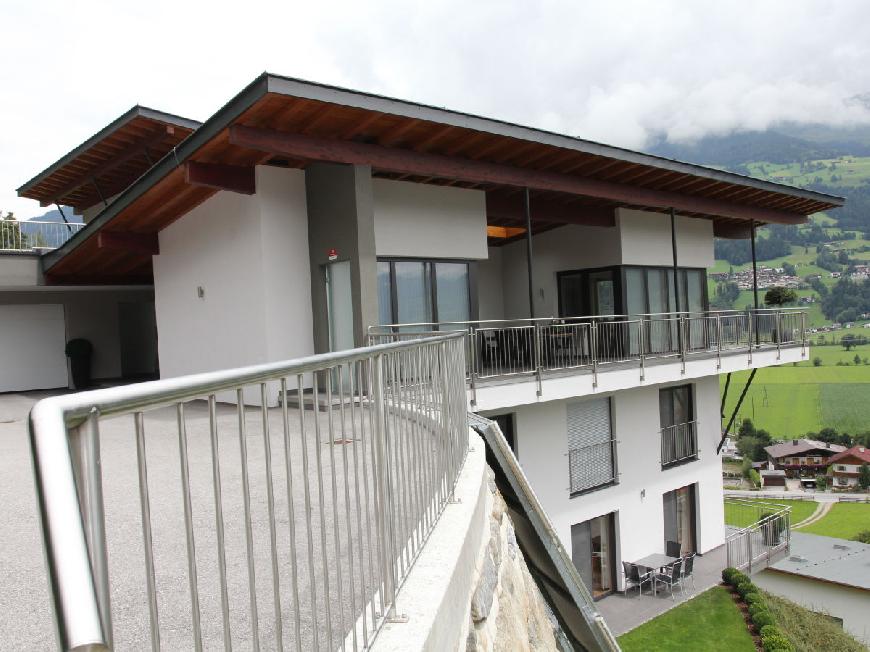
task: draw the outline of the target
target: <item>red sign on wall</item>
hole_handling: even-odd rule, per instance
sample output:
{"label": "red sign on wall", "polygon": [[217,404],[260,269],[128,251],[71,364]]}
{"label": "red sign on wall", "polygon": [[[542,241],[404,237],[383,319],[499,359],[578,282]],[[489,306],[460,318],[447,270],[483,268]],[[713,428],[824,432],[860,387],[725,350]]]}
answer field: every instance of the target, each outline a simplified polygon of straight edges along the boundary
{"label": "red sign on wall", "polygon": [[337,249],[331,247],[328,251],[328,260],[333,261],[337,259],[338,258],[338,254]]}

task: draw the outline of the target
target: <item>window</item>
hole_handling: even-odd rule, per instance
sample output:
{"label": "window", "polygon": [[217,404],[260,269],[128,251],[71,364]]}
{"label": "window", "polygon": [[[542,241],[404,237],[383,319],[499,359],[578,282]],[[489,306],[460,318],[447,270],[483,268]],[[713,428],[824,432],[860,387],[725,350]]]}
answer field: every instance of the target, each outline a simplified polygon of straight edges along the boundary
{"label": "window", "polygon": [[691,384],[661,389],[659,394],[660,404],[661,450],[661,465],[665,466],[697,458],[697,435],[694,417],[692,389]]}
{"label": "window", "polygon": [[[429,324],[435,322],[463,322],[471,319],[469,263],[411,260],[379,260],[378,265],[378,287],[379,317],[381,324],[399,323],[404,324]],[[407,330],[430,330],[432,326],[418,326]]]}
{"label": "window", "polygon": [[611,410],[610,398],[583,401],[567,405],[567,426],[570,490],[572,495],[615,482],[617,477],[615,453],[615,442],[612,435]]}

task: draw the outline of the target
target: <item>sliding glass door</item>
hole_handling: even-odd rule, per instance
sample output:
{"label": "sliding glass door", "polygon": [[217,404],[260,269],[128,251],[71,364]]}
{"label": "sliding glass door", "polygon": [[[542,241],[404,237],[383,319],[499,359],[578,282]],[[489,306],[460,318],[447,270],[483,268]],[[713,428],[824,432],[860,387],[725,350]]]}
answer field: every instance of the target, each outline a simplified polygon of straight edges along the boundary
{"label": "sliding glass door", "polygon": [[696,551],[696,521],[695,517],[696,509],[696,485],[692,484],[663,494],[664,530],[665,550],[668,550],[667,542],[677,542],[683,555]]}
{"label": "sliding glass door", "polygon": [[[379,260],[378,265],[378,284],[379,318],[381,324],[401,323],[419,325],[402,328],[408,332],[432,330],[432,323],[442,322],[464,322],[471,319],[469,264],[464,262],[413,260]],[[449,323],[445,328],[450,329]]]}
{"label": "sliding glass door", "polygon": [[608,594],[614,590],[616,580],[615,571],[615,525],[614,512],[572,525],[572,560],[586,586],[596,599]]}

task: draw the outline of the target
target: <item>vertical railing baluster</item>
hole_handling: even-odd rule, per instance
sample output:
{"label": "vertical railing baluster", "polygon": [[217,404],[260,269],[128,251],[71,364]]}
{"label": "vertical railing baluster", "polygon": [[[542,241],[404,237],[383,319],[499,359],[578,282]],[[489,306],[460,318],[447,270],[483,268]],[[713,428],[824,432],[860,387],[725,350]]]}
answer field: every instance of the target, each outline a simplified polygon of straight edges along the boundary
{"label": "vertical railing baluster", "polygon": [[134,414],[134,423],[137,458],[138,481],[144,554],[145,558],[146,586],[148,600],[151,643],[152,650],[156,652],[160,651],[160,636],[153,545],[150,503],[148,481],[144,423],[144,416],[141,411]]}
{"label": "vertical railing baluster", "polygon": [[[290,429],[287,389],[287,379],[283,376],[280,380],[280,393],[282,405],[282,429],[284,449],[285,475],[285,483],[288,506],[288,516],[291,586],[293,598],[294,629],[295,645],[297,652],[302,652],[301,629],[301,608],[299,596],[298,566],[296,540],[296,530],[293,483],[292,475]],[[298,403],[300,414],[304,411],[303,394],[301,376],[297,379]],[[315,605],[312,600],[312,609]]]}
{"label": "vertical railing baluster", "polygon": [[222,489],[220,465],[220,459],[215,395],[211,393],[208,397],[209,418],[213,484],[215,511],[216,534],[218,551],[218,565],[221,596],[222,620],[224,639],[224,648],[226,652],[230,652],[232,648],[227,583],[225,535],[222,505]]}
{"label": "vertical railing baluster", "polygon": [[243,515],[244,519],[249,591],[249,603],[251,622],[252,647],[255,652],[259,649],[259,624],[256,585],[256,574],[253,545],[253,537],[251,511],[250,488],[247,454],[245,401],[243,388],[237,388],[236,393],[239,442],[243,500]]}
{"label": "vertical railing baluster", "polygon": [[267,384],[261,382],[260,387],[261,415],[264,446],[265,469],[266,473],[267,509],[269,520],[270,552],[271,557],[276,646],[279,652],[283,650],[283,628],[278,557],[274,494],[270,428],[269,424]]}
{"label": "vertical railing baluster", "polygon": [[201,617],[199,601],[195,539],[192,517],[192,511],[188,449],[184,403],[179,402],[176,407],[177,426],[179,441],[179,455],[185,524],[186,546],[188,566],[188,578],[191,604],[192,624],[194,643],[194,649],[198,652],[202,651]]}

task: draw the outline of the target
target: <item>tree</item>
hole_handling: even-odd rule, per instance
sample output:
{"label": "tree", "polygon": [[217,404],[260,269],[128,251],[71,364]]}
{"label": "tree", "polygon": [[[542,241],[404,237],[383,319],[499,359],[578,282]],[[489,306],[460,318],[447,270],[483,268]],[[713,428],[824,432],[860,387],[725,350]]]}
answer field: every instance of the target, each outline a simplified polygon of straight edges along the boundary
{"label": "tree", "polygon": [[853,359],[855,365],[860,365],[861,363],[861,359],[860,355],[856,353]]}
{"label": "tree", "polygon": [[858,483],[861,488],[866,491],[866,490],[870,489],[870,467],[867,463],[863,463],[859,468],[858,479]]}
{"label": "tree", "polygon": [[797,301],[797,295],[795,291],[789,288],[781,287],[773,287],[768,290],[764,297],[765,304],[769,306],[781,306],[789,303],[793,303]]}
{"label": "tree", "polygon": [[796,270],[794,265],[788,262],[783,262],[782,266],[785,273],[790,276],[796,276],[797,274]]}
{"label": "tree", "polygon": [[814,367],[820,367],[822,364],[822,360],[819,356],[815,356],[812,362]]}
{"label": "tree", "polygon": [[724,281],[717,284],[713,300],[714,305],[719,308],[728,309],[732,308],[740,293],[739,287],[736,283],[729,281]]}
{"label": "tree", "polygon": [[21,231],[20,223],[14,216],[13,212],[8,212],[4,218],[0,211],[0,249],[13,250],[17,250],[26,249],[28,236]]}
{"label": "tree", "polygon": [[820,491],[824,491],[827,486],[827,478],[824,474],[820,474],[816,476],[816,489]]}

